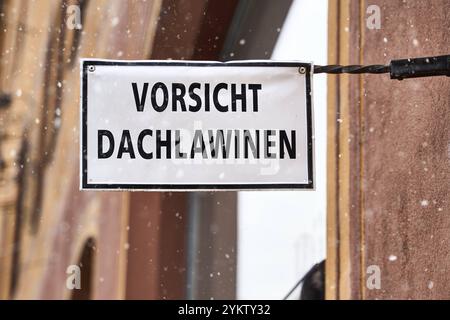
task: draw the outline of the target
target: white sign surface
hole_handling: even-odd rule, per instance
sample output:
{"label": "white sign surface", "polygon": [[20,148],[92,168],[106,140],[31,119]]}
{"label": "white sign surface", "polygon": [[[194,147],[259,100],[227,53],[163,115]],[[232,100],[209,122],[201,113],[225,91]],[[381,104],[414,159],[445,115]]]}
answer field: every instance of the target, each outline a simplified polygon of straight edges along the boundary
{"label": "white sign surface", "polygon": [[306,189],[313,189],[313,131],[311,97],[312,64],[293,62],[250,61],[221,63],[216,62],[81,60],[81,189],[191,190]]}

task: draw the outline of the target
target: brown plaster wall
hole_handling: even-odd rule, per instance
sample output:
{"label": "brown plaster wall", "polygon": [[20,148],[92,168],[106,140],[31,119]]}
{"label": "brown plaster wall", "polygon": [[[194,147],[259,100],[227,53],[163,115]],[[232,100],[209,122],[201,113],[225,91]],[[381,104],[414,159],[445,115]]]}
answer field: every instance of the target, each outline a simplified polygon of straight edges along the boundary
{"label": "brown plaster wall", "polygon": [[[57,0],[37,1],[3,1],[1,22],[7,32],[1,34],[0,90],[13,96],[11,104],[0,111],[0,147],[5,165],[0,171],[0,299],[56,299],[71,298],[72,292],[66,289],[66,267],[80,262],[83,249],[88,239],[94,239],[93,264],[82,268],[92,268],[91,273],[91,292],[82,295],[93,299],[119,299],[125,297],[126,256],[127,252],[128,194],[116,192],[79,192],[79,70],[78,59],[82,57],[139,59],[149,57],[161,1],[62,1]],[[83,31],[73,31],[66,27],[66,7],[72,4],[81,4]],[[60,126],[54,126],[56,108],[61,113]],[[117,16],[119,24],[112,23]]]}
{"label": "brown plaster wall", "polygon": [[[389,75],[366,75],[329,76],[328,151],[328,242],[327,265],[327,298],[339,299],[448,299],[450,290],[450,153],[450,77],[434,77],[418,79],[390,80]],[[450,2],[442,0],[422,1],[379,0],[369,1],[342,0],[329,2],[329,63],[352,64],[388,64],[391,59],[450,54]],[[367,9],[368,5],[377,5],[381,10],[381,30],[366,28]],[[366,282],[369,276],[366,269],[374,264],[381,270],[381,289],[369,289]]]}
{"label": "brown plaster wall", "polygon": [[[0,299],[85,299],[158,298],[167,299],[184,298],[186,294],[186,253],[187,193],[174,193],[80,192],[79,184],[79,58],[134,59],[218,59],[238,0],[227,1],[213,0],[129,0],[51,0],[45,1],[12,0],[0,1],[2,14],[0,18],[1,29],[8,31],[0,33],[0,94],[10,94],[12,104],[0,107]],[[73,264],[80,264],[83,287],[79,293],[66,289],[67,267]],[[66,27],[67,14],[66,10],[69,5],[77,5],[81,8],[82,30],[71,30]],[[234,268],[230,273],[230,282],[226,287],[229,292],[234,292]],[[230,245],[235,245],[234,226],[226,226],[232,230]],[[221,287],[214,290],[221,292],[225,290]]]}
{"label": "brown plaster wall", "polygon": [[[363,150],[362,189],[364,193],[363,211],[364,217],[364,266],[375,264],[380,266],[382,274],[381,290],[365,290],[365,298],[450,299],[450,77],[439,77],[394,81],[385,76],[368,75],[363,78],[363,98],[364,110],[362,140]],[[443,0],[426,1],[370,1],[380,6],[382,15],[381,30],[365,30],[362,52],[364,64],[387,63],[389,59],[446,54],[450,54],[450,2]]]}

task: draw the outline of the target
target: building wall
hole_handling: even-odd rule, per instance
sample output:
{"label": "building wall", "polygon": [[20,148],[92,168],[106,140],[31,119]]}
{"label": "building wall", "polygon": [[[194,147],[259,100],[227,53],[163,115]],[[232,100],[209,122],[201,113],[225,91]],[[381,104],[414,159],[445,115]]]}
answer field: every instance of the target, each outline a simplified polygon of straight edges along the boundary
{"label": "building wall", "polygon": [[[71,293],[66,287],[66,268],[70,265],[79,263],[86,243],[93,247],[94,257],[91,265],[81,267],[82,275],[88,273],[86,268],[91,268],[91,292],[84,293],[86,297],[109,299],[123,298],[125,293],[125,274],[127,251],[128,193],[107,193],[79,192],[78,102],[79,98],[79,72],[78,59],[82,57],[117,58],[121,56],[129,58],[144,58],[149,55],[161,1],[135,2],[130,5],[122,1],[52,1],[25,1],[4,1],[2,22],[7,31],[2,36],[1,91],[12,95],[12,104],[2,110],[3,131],[1,149],[6,161],[6,169],[2,170],[1,208],[2,248],[2,280],[0,285],[3,298],[53,298],[58,299],[71,297]],[[81,5],[83,30],[71,30],[66,27],[67,9],[70,4]],[[143,28],[143,21],[154,21]]]}
{"label": "building wall", "polygon": [[[449,154],[450,132],[449,96],[450,80],[446,77],[398,80],[390,80],[388,75],[346,75],[329,77],[329,83],[328,216],[327,298],[402,299],[449,299],[450,267],[449,253],[450,233],[450,187]],[[392,59],[449,54],[450,2],[441,0],[426,1],[341,1],[330,1],[330,63],[355,64],[387,64]],[[368,5],[377,5],[381,10],[381,28],[372,30],[366,27],[367,9]],[[381,289],[371,289],[366,286],[368,266],[379,266],[381,273]]]}
{"label": "building wall", "polygon": [[[174,193],[80,192],[79,185],[79,58],[134,59],[218,59],[237,1],[173,0],[124,1],[118,0],[51,0],[47,1],[7,0],[2,2],[0,21],[5,32],[0,33],[0,263],[0,299],[120,299],[124,298],[145,299],[178,299],[186,297],[186,253],[188,210],[186,193]],[[81,265],[82,290],[72,292],[66,288],[67,267],[74,264]],[[82,20],[82,30],[71,30],[66,23],[74,11],[69,11],[71,4],[79,7]],[[208,290],[220,296],[234,296],[234,269],[232,264],[226,291],[221,288]],[[230,230],[224,227],[219,245],[224,241],[234,245],[233,236],[236,228],[230,223]],[[230,261],[223,264],[228,269]],[[236,263],[233,254],[231,264]]]}
{"label": "building wall", "polygon": [[[133,192],[130,196],[130,217],[128,270],[126,298],[135,299],[212,299],[235,298],[235,276],[236,254],[234,250],[229,250],[229,259],[224,259],[223,251],[236,247],[236,200],[235,193],[191,193],[181,192],[155,193]],[[150,55],[151,59],[210,60],[218,60],[230,25],[233,18],[237,1],[203,0],[166,0],[162,3],[152,51]],[[209,276],[212,272],[221,274],[220,279]]]}

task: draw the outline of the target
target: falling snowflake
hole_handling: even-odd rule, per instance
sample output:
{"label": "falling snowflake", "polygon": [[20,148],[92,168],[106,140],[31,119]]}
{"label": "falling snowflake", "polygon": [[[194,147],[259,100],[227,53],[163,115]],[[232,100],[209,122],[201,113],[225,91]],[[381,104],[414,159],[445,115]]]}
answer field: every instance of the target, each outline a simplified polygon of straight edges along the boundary
{"label": "falling snowflake", "polygon": [[425,199],[420,202],[420,203],[422,207],[427,207],[429,205],[429,201]]}
{"label": "falling snowflake", "polygon": [[391,255],[387,258],[390,259],[388,260],[392,262],[397,260],[397,256],[393,255]]}
{"label": "falling snowflake", "polygon": [[114,27],[118,25],[119,23],[119,19],[118,17],[114,17],[111,21],[111,25]]}

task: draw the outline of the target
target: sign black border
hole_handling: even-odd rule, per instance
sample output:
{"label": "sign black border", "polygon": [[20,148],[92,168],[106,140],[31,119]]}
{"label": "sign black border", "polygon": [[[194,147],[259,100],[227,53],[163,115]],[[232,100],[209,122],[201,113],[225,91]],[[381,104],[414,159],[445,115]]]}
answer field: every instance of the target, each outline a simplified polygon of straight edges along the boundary
{"label": "sign black border", "polygon": [[[149,60],[137,61],[92,60],[86,59],[81,60],[82,66],[82,86],[81,97],[82,119],[81,117],[82,126],[81,141],[82,145],[81,170],[82,174],[81,183],[81,189],[90,190],[100,189],[107,190],[113,190],[172,191],[201,191],[222,190],[226,191],[239,190],[276,190],[284,189],[288,190],[303,189],[314,190],[314,182],[312,125],[312,108],[311,85],[311,74],[312,64],[296,62],[285,62],[265,61],[223,62],[163,61],[153,61]],[[240,66],[244,67],[248,66],[289,67],[304,67],[306,79],[307,136],[308,150],[308,183],[304,183],[252,184],[96,184],[88,183],[87,178],[88,174],[87,159],[87,97],[88,67],[97,65],[120,66],[198,66],[205,67],[212,66],[217,67]]]}

